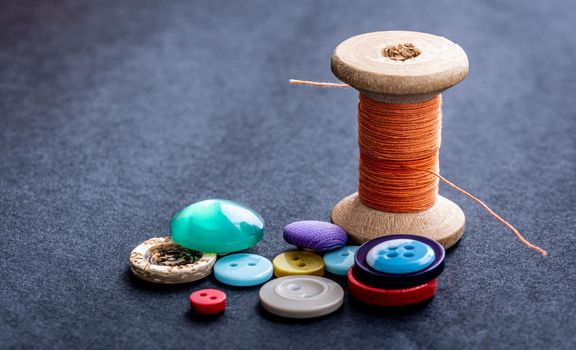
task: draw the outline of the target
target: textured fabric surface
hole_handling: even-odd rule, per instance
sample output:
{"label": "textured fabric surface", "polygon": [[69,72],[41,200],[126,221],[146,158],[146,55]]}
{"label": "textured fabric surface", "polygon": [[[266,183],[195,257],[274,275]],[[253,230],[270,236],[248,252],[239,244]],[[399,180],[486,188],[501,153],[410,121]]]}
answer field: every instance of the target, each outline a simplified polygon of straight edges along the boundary
{"label": "textured fabric surface", "polygon": [[[394,1],[24,1],[0,1],[0,256],[0,348],[229,348],[240,349],[379,348],[576,348],[575,246],[576,166],[576,69],[576,2],[570,0]],[[443,175],[487,202],[535,242],[550,251],[548,259],[522,247],[510,232],[463,196],[442,186],[440,192],[460,205],[468,218],[462,242],[447,253],[445,273],[439,278],[436,298],[423,307],[398,313],[381,313],[347,300],[338,312],[318,320],[298,322],[271,317],[258,306],[258,288],[231,288],[218,283],[211,277],[195,285],[169,287],[151,286],[130,276],[128,254],[142,240],[168,234],[170,217],[186,205],[205,198],[227,198],[243,202],[261,213],[267,222],[265,238],[249,251],[270,258],[291,247],[282,240],[282,227],[295,220],[327,220],[334,204],[357,188],[356,94],[352,90],[288,86],[288,78],[334,81],[329,68],[330,54],[339,42],[357,33],[397,29],[419,30],[449,37],[466,49],[472,66],[468,79],[444,95],[443,145],[440,158]],[[187,297],[192,290],[215,287],[227,291],[227,313],[214,321],[191,315]]]}

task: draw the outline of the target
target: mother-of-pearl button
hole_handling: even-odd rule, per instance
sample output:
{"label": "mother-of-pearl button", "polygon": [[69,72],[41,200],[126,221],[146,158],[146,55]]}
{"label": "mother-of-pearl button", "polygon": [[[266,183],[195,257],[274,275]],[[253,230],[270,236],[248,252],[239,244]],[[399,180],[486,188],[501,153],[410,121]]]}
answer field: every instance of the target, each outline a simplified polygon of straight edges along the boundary
{"label": "mother-of-pearl button", "polygon": [[264,309],[273,314],[284,317],[293,318],[309,318],[323,316],[335,311],[343,304],[344,293],[343,289],[336,283],[328,279],[322,277],[305,275],[306,276],[295,276],[283,277],[270,281],[261,288],[259,294],[261,303]]}
{"label": "mother-of-pearl button", "polygon": [[138,245],[132,252],[129,259],[132,272],[138,277],[149,282],[164,284],[175,284],[192,282],[203,278],[209,275],[216,260],[216,254],[212,253],[205,253],[187,249],[171,241],[169,237],[163,238],[152,238]]}

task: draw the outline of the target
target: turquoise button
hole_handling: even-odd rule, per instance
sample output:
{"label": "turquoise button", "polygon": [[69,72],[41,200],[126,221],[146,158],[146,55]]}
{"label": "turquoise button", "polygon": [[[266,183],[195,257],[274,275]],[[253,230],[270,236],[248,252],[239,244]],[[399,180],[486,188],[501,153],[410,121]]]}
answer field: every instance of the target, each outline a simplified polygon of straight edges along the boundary
{"label": "turquoise button", "polygon": [[172,219],[170,226],[171,237],[173,241],[186,248],[203,252],[223,254],[241,250],[251,247],[262,239],[264,232],[264,221],[258,213],[243,204],[227,200],[211,199],[195,203],[178,212]]}
{"label": "turquoise button", "polygon": [[330,252],[324,255],[325,269],[332,274],[345,276],[350,268],[354,265],[354,258],[356,251],[359,247],[357,246],[346,246]]}
{"label": "turquoise button", "polygon": [[240,253],[227,256],[218,260],[214,266],[214,275],[217,280],[223,283],[234,286],[252,286],[261,284],[269,280],[273,274],[273,266],[270,260],[258,255],[245,253]]}
{"label": "turquoise button", "polygon": [[435,254],[433,249],[428,245],[420,241],[409,239],[396,239],[394,240],[386,241],[375,246],[367,253],[366,261],[369,266],[380,272],[394,274],[406,274],[420,271],[431,265],[435,259]]}

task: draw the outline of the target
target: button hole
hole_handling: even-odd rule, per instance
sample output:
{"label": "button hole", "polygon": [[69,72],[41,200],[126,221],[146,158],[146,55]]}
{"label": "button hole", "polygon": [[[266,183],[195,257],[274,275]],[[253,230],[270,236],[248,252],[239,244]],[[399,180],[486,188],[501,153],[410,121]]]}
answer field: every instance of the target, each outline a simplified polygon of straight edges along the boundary
{"label": "button hole", "polygon": [[349,253],[343,253],[340,255],[345,256],[349,256]]}
{"label": "button hole", "polygon": [[300,289],[301,288],[300,285],[299,285],[295,283],[292,283],[288,284],[287,288],[290,290],[295,291]]}
{"label": "button hole", "polygon": [[408,245],[403,247],[405,248],[403,249],[410,250],[414,249],[414,246]]}
{"label": "button hole", "polygon": [[395,252],[390,252],[386,254],[386,256],[392,258],[397,256],[398,254]]}
{"label": "button hole", "polygon": [[412,253],[406,253],[402,256],[407,257],[412,257],[415,255]]}
{"label": "button hole", "polygon": [[207,296],[207,293],[201,293],[200,296],[205,297]]}
{"label": "button hole", "polygon": [[291,260],[296,261],[300,259],[299,257],[295,256],[294,255],[291,259]]}
{"label": "button hole", "polygon": [[232,267],[236,267],[239,265],[236,263],[232,263],[228,266]]}
{"label": "button hole", "polygon": [[218,298],[215,296],[211,296],[210,298],[211,300],[215,300]]}
{"label": "button hole", "polygon": [[254,266],[258,265],[254,262],[251,262],[247,264],[250,266]]}
{"label": "button hole", "polygon": [[303,267],[307,265],[304,263],[299,263],[298,265],[299,267]]}

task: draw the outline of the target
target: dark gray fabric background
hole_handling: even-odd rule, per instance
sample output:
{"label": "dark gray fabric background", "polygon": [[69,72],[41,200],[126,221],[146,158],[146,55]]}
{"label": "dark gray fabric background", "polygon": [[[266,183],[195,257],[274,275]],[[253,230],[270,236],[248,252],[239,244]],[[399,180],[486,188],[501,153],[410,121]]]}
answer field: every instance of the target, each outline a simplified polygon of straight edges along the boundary
{"label": "dark gray fabric background", "polygon": [[[69,1],[4,1],[0,2],[0,348],[123,348],[190,349],[429,348],[438,349],[530,348],[573,349],[576,345],[575,207],[576,203],[576,38],[576,1],[458,1]],[[328,64],[332,49],[345,38],[365,32],[396,29],[419,30],[445,36],[460,44],[467,52],[472,66],[467,80],[444,95],[442,174],[487,202],[524,232],[527,238],[551,251],[547,259],[521,246],[512,234],[468,199],[442,185],[441,192],[462,206],[467,216],[467,228],[460,245],[449,251],[436,298],[424,307],[397,313],[375,312],[347,300],[342,310],[322,319],[297,322],[270,317],[258,307],[258,288],[236,289],[217,284],[212,277],[191,286],[155,287],[136,281],[128,271],[130,249],[147,238],[168,235],[170,217],[187,204],[211,197],[240,200],[260,212],[268,224],[264,240],[249,251],[271,258],[290,247],[280,237],[283,225],[298,219],[328,219],[333,204],[356,189],[357,161],[355,108],[357,97],[352,90],[288,86],[288,78],[334,81]],[[201,319],[188,312],[187,296],[192,290],[215,286],[228,292],[228,311],[216,320]]]}

